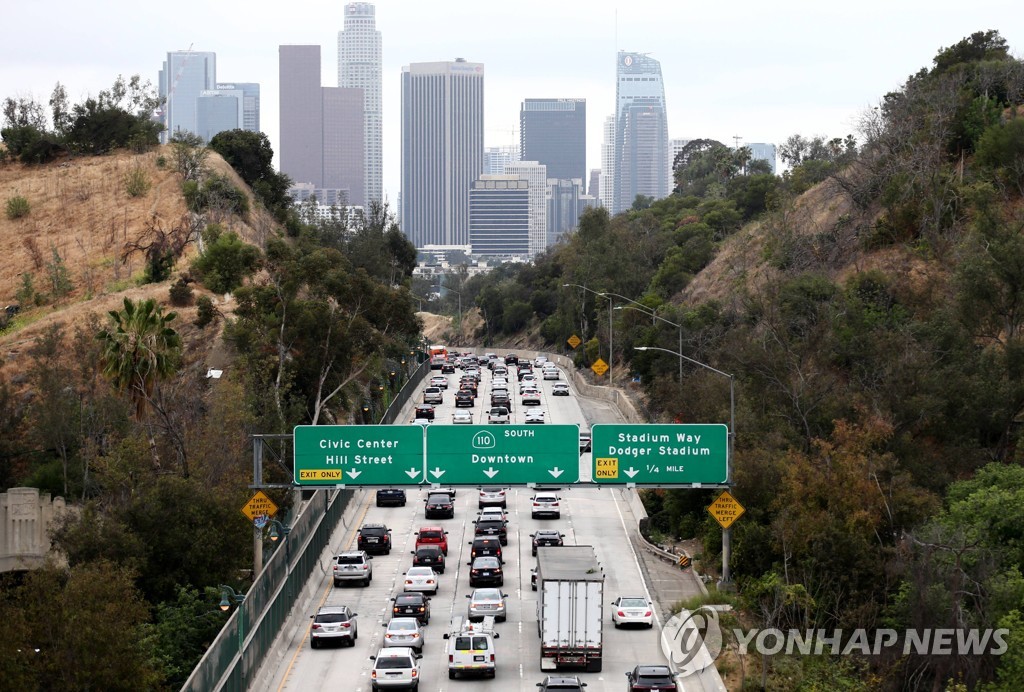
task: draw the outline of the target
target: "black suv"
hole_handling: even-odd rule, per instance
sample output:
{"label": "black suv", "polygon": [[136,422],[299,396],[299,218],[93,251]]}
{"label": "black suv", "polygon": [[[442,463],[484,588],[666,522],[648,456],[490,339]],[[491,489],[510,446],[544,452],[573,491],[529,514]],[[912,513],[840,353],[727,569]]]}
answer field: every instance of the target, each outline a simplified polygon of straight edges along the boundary
{"label": "black suv", "polygon": [[538,547],[545,546],[564,546],[564,534],[554,530],[540,530],[530,536],[533,538],[532,547],[532,555],[536,557]]}
{"label": "black suv", "polygon": [[475,559],[482,556],[496,556],[501,562],[503,558],[500,540],[496,537],[484,536],[479,536],[469,543],[472,546],[471,551],[471,559]]}
{"label": "black suv", "polygon": [[507,545],[508,543],[506,523],[501,520],[474,520],[475,527],[474,536],[486,536],[497,537],[502,545]]}
{"label": "black suv", "polygon": [[626,673],[629,692],[637,690],[651,690],[676,691],[677,687],[674,674],[666,665],[638,665],[631,671]]}
{"label": "black suv", "polygon": [[475,404],[474,396],[472,391],[468,389],[460,389],[455,396],[455,407],[473,407]]}
{"label": "black suv", "polygon": [[376,506],[381,507],[386,505],[393,506],[399,506],[404,507],[407,501],[405,489],[389,488],[385,489],[378,489],[376,492]]}
{"label": "black suv", "polygon": [[425,518],[454,518],[454,504],[450,495],[438,493],[431,493],[425,501]]}
{"label": "black suv", "polygon": [[398,596],[391,598],[394,603],[393,608],[393,617],[414,617],[419,621],[421,625],[427,625],[430,618],[430,608],[429,603],[430,599],[421,593],[415,592],[402,592]]}
{"label": "black suv", "polygon": [[445,558],[440,546],[431,545],[429,546],[422,546],[411,552],[414,556],[412,562],[412,566],[427,566],[432,567],[435,572],[442,574],[445,572]]}
{"label": "black suv", "polygon": [[383,524],[364,524],[359,530],[357,540],[357,546],[359,550],[363,550],[369,553],[378,553],[389,554],[391,549],[391,530]]}
{"label": "black suv", "polygon": [[516,365],[518,362],[518,356],[513,353],[509,353],[504,357],[504,361],[506,365]]}

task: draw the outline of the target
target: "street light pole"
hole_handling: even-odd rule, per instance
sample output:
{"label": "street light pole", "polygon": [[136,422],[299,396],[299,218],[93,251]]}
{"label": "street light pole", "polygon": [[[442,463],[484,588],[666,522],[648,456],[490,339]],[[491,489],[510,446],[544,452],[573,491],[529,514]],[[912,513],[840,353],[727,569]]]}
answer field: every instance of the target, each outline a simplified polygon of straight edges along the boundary
{"label": "street light pole", "polygon": [[239,663],[241,677],[244,679],[245,668],[244,663],[244,643],[245,611],[243,606],[245,598],[245,594],[236,592],[232,587],[225,585],[219,585],[222,597],[219,606],[222,611],[228,611],[233,603],[238,606],[237,611],[239,620],[238,629],[238,641]]}
{"label": "street light pole", "polygon": [[[734,375],[721,371],[706,364],[671,350],[658,347],[639,346],[634,348],[639,351],[659,351],[671,354],[727,378],[730,384],[730,419],[728,439],[728,459],[727,468],[730,474],[726,484],[731,486],[731,466],[734,452],[736,431],[735,426],[735,379]],[[724,590],[731,588],[730,562],[731,558],[731,528],[723,529],[722,537],[723,541],[722,558],[723,562],[722,571],[722,585]]]}
{"label": "street light pole", "polygon": [[604,298],[609,301],[609,357],[608,364],[609,386],[614,386],[613,373],[613,329],[612,316],[613,302],[610,296],[615,294],[598,292],[579,284],[569,283],[561,285],[564,287],[576,287]]}

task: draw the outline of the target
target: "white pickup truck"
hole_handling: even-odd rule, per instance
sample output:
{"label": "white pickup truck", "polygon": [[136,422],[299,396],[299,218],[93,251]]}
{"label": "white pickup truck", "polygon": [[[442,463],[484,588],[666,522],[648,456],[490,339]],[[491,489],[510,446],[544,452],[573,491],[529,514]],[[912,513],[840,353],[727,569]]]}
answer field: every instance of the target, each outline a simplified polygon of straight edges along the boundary
{"label": "white pickup truck", "polygon": [[503,424],[510,424],[510,415],[507,407],[501,406],[494,406],[488,410],[488,423]]}

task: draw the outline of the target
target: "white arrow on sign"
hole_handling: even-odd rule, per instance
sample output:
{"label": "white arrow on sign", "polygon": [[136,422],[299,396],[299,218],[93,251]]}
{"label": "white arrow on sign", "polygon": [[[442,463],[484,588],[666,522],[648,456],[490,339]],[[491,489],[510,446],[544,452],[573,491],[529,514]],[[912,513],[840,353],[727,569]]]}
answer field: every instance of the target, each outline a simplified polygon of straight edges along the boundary
{"label": "white arrow on sign", "polygon": [[434,476],[435,478],[439,478],[447,472],[445,470],[441,470],[439,467],[435,467],[435,469],[430,471],[430,474]]}
{"label": "white arrow on sign", "polygon": [[405,472],[410,478],[414,478],[422,472],[414,468],[411,468]]}
{"label": "white arrow on sign", "polygon": [[359,478],[357,477],[363,473],[357,470],[350,470],[348,472],[351,478],[354,479]]}
{"label": "white arrow on sign", "polygon": [[639,473],[639,470],[635,469],[631,466],[630,468],[623,471],[623,473],[632,478],[637,474]]}
{"label": "white arrow on sign", "polygon": [[488,476],[489,478],[493,479],[493,478],[499,471],[494,469],[490,466],[488,469],[484,471],[484,474]]}
{"label": "white arrow on sign", "polygon": [[548,471],[553,477],[557,479],[563,472],[563,470],[560,470],[557,466],[553,469]]}

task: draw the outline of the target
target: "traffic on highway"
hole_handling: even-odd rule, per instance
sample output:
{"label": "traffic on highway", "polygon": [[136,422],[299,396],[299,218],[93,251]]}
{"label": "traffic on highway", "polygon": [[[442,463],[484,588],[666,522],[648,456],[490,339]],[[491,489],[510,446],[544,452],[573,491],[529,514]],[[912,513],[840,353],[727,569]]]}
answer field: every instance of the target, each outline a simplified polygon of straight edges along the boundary
{"label": "traffic on highway", "polygon": [[[554,689],[621,690],[625,677],[639,665],[665,671],[673,690],[677,683],[667,667],[660,640],[662,614],[657,612],[629,536],[637,523],[618,489],[560,485],[556,476],[534,488],[502,484],[503,477],[514,478],[503,464],[491,464],[492,475],[475,486],[445,486],[445,475],[430,480],[431,486],[368,488],[358,491],[347,521],[337,530],[321,576],[306,586],[310,594],[308,612],[296,612],[259,676],[261,689],[309,689],[330,686],[353,691],[385,689],[466,690],[521,690]],[[467,412],[473,424],[500,430],[509,425],[574,425],[574,454],[580,474],[590,476],[589,428],[572,387],[566,397],[567,377],[554,365],[541,360],[520,364],[514,354],[476,359],[450,355],[432,360],[438,366],[409,405],[408,420],[427,427],[459,428]]]}

